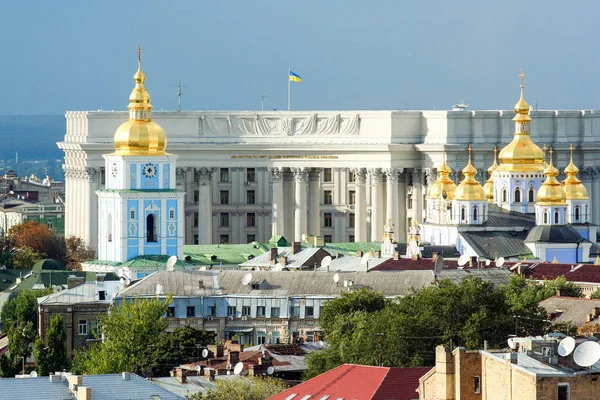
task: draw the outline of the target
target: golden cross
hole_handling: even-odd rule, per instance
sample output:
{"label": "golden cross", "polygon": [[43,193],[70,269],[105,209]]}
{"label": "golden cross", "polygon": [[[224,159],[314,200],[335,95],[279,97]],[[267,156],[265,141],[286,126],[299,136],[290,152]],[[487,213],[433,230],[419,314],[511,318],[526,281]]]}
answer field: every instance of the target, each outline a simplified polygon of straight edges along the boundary
{"label": "golden cross", "polygon": [[524,79],[525,75],[522,67],[519,75],[519,76],[521,80],[521,88],[525,87],[524,86]]}
{"label": "golden cross", "polygon": [[472,148],[470,144],[468,146],[469,158],[469,162],[471,159],[471,152]]}
{"label": "golden cross", "polygon": [[142,51],[141,45],[138,45],[137,54],[138,52],[138,63],[141,63],[141,59]]}

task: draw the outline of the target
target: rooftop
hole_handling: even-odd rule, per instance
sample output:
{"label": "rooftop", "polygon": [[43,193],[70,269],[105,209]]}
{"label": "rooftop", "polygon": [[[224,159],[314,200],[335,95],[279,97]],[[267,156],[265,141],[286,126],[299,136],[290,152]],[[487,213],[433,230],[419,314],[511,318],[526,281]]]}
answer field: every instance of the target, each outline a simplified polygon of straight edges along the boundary
{"label": "rooftop", "polygon": [[570,322],[576,326],[580,326],[584,325],[589,314],[594,314],[593,323],[598,323],[598,317],[596,314],[595,309],[600,307],[600,299],[591,299],[556,296],[544,300],[539,303],[539,306],[543,307],[550,316],[551,314],[553,323],[565,323]]}
{"label": "rooftop", "polygon": [[[38,299],[38,304],[43,305],[53,305],[91,303],[91,302],[100,303],[111,304],[114,295],[122,286],[121,281],[111,281],[99,282],[94,281],[90,282],[86,282],[73,288],[64,290],[39,298]],[[103,290],[106,294],[104,300],[100,300],[98,294],[98,290]]]}

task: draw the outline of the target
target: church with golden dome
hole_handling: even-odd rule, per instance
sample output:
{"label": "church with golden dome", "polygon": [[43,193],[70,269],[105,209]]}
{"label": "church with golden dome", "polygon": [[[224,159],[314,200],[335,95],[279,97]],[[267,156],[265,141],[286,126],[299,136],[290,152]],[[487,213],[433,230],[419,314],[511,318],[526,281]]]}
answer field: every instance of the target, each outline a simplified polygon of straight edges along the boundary
{"label": "church with golden dome", "polygon": [[515,106],[514,129],[513,139],[498,153],[499,165],[496,159],[496,150],[494,146],[494,163],[487,169],[489,176],[483,187],[476,179],[477,169],[472,163],[472,148],[468,146],[468,163],[462,171],[464,178],[457,186],[450,177],[452,171],[447,164],[445,155],[442,165],[437,169],[437,178],[430,187],[426,197],[427,203],[425,220],[421,225],[420,241],[433,245],[454,245],[460,253],[473,257],[492,259],[500,257],[527,257],[545,261],[568,263],[590,262],[590,249],[597,243],[597,225],[591,223],[592,205],[586,188],[578,177],[579,170],[573,161],[573,145],[570,146],[570,162],[563,172],[566,177],[561,183],[558,179],[560,172],[554,165],[554,149],[540,148],[530,137],[530,108],[524,97],[523,75],[521,71],[521,97]]}
{"label": "church with golden dome", "polygon": [[141,66],[141,48],[138,48],[138,69],[134,76],[135,86],[129,97],[129,119],[118,127],[114,135],[114,153],[104,154],[106,177],[105,188],[97,191],[98,201],[98,259],[107,261],[124,262],[143,255],[163,255],[183,257],[184,231],[184,191],[176,189],[176,164],[177,156],[166,152],[167,140],[165,132],[161,126],[152,120],[152,108],[150,96],[145,86],[146,78]]}

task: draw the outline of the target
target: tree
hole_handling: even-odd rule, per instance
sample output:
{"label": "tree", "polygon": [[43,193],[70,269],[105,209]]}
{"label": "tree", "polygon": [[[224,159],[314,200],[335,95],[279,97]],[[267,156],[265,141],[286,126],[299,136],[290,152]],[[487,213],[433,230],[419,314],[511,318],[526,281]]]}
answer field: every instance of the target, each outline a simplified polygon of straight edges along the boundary
{"label": "tree", "polygon": [[592,299],[600,299],[600,288],[596,290],[591,296]]}
{"label": "tree", "polygon": [[170,295],[166,300],[154,299],[150,300],[142,299],[135,299],[110,308],[108,313],[99,318],[99,329],[103,336],[103,342],[93,345],[89,350],[76,352],[73,362],[73,368],[76,373],[98,374],[115,373],[126,371],[144,374],[152,371],[151,344],[156,344],[160,336],[167,327],[169,323],[162,317],[166,314],[168,305],[172,299]]}
{"label": "tree", "polygon": [[270,377],[263,378],[259,377],[242,377],[242,378],[230,380],[216,380],[214,383],[216,390],[210,390],[207,394],[203,395],[201,393],[187,397],[188,400],[263,400],[275,395],[289,388],[282,380]]}
{"label": "tree", "polygon": [[38,368],[38,374],[42,376],[46,376],[52,371],[61,371],[69,366],[65,344],[67,337],[66,331],[64,325],[64,320],[62,315],[56,315],[51,318],[49,329],[46,334],[46,341],[45,343],[38,337],[35,342],[34,349],[34,354]]}
{"label": "tree", "polygon": [[7,268],[13,268],[13,252],[10,243],[7,239],[4,230],[0,230],[0,266],[3,266]]}
{"label": "tree", "polygon": [[74,269],[81,270],[81,262],[93,259],[95,257],[95,253],[92,248],[85,243],[81,238],[74,236],[69,236],[65,241],[66,253],[65,257],[66,259],[65,264],[68,269]]}
{"label": "tree", "polygon": [[36,262],[47,257],[45,253],[39,253],[33,249],[29,247],[22,247],[17,250],[14,255],[13,259],[14,267],[18,268],[27,269],[31,269]]}
{"label": "tree", "polygon": [[18,265],[24,268],[29,268],[31,258],[37,257],[36,261],[45,258],[50,258],[65,262],[65,241],[63,237],[50,230],[47,225],[41,223],[34,220],[28,220],[27,222],[11,227],[8,231],[7,240],[10,246],[20,250],[15,254],[15,258],[21,258],[23,261]]}
{"label": "tree", "polygon": [[32,322],[34,326],[38,326],[38,305],[37,301],[38,297],[42,297],[52,293],[51,287],[46,289],[36,290],[26,290],[19,292],[17,296],[9,300],[4,306],[0,314],[0,319],[3,325],[3,329],[6,333],[12,328],[16,326],[20,323],[24,323],[28,321]]}
{"label": "tree", "polygon": [[37,334],[32,322],[20,322],[17,326],[12,328],[8,333],[9,340],[8,349],[13,367],[15,367],[20,362],[24,362],[31,354],[31,346],[35,339]]}

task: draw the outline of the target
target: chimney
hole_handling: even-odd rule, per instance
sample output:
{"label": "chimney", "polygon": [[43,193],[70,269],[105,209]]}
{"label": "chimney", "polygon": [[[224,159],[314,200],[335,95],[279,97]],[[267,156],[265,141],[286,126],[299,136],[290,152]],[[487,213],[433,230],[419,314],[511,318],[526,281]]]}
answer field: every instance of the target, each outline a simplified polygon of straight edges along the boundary
{"label": "chimney", "polygon": [[393,257],[394,260],[399,260],[400,256],[399,257],[399,252],[397,251],[395,251]]}
{"label": "chimney", "polygon": [[99,282],[104,282],[105,280],[105,274],[101,274],[100,273],[96,274],[96,281]]}
{"label": "chimney", "polygon": [[301,242],[293,242],[292,245],[292,254],[297,254],[301,249]]}
{"label": "chimney", "polygon": [[204,371],[204,377],[211,382],[214,381],[216,372],[214,369],[209,368],[205,368]]}
{"label": "chimney", "polygon": [[251,364],[253,365],[249,365],[248,372],[248,376],[253,376],[260,375],[260,366]]}
{"label": "chimney", "polygon": [[587,323],[591,322],[593,318],[592,319],[592,314],[586,314],[586,323]]}
{"label": "chimney", "polygon": [[356,256],[358,257],[362,257],[364,254],[364,252],[359,250],[359,251],[356,252]]}
{"label": "chimney", "polygon": [[518,364],[518,352],[511,352],[510,355],[510,362],[513,364]]}
{"label": "chimney", "polygon": [[67,376],[67,380],[70,385],[78,385],[78,386],[82,384],[82,376],[80,375],[69,375],[71,376]]}
{"label": "chimney", "polygon": [[179,382],[185,385],[187,378],[186,370],[185,370],[181,368],[177,368],[176,371],[176,377]]}
{"label": "chimney", "polygon": [[563,297],[567,296],[568,293],[567,293],[566,289],[557,289],[556,292],[556,297]]}
{"label": "chimney", "polygon": [[221,345],[208,345],[207,348],[211,354],[212,357],[214,358],[223,357],[224,354],[223,349],[224,351],[224,347]]}
{"label": "chimney", "polygon": [[130,372],[122,372],[122,379],[125,380],[130,380]]}
{"label": "chimney", "polygon": [[50,382],[53,383],[59,383],[61,379],[60,380],[60,375],[55,375],[57,374],[50,373],[49,378]]}
{"label": "chimney", "polygon": [[227,356],[227,363],[233,365],[238,363],[239,361],[239,356],[240,352],[238,351],[229,351],[228,355]]}
{"label": "chimney", "polygon": [[283,256],[279,258],[279,263],[282,265],[287,265],[288,261],[288,257],[287,256]]}
{"label": "chimney", "polygon": [[77,400],[92,400],[92,387],[88,387],[78,386],[76,396]]}
{"label": "chimney", "polygon": [[381,251],[375,251],[374,253],[374,257],[377,258],[381,258]]}
{"label": "chimney", "polygon": [[277,257],[278,253],[278,248],[276,247],[270,249],[270,261],[275,261]]}

